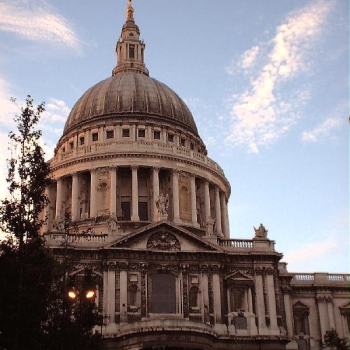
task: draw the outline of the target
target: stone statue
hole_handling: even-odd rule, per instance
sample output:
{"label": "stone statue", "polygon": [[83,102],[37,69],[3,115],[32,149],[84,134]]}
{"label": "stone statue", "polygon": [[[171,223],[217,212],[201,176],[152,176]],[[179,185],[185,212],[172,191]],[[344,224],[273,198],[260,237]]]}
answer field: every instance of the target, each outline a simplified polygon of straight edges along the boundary
{"label": "stone statue", "polygon": [[165,197],[162,193],[161,193],[158,198],[157,202],[156,202],[159,214],[161,215],[159,216],[167,216],[168,214],[168,209],[169,197],[167,193]]}
{"label": "stone statue", "polygon": [[267,231],[264,226],[262,225],[264,224],[260,224],[259,228],[257,230],[254,226],[255,234],[255,238],[267,238],[268,229]]}
{"label": "stone statue", "polygon": [[116,233],[118,230],[117,222],[116,218],[112,217],[110,217],[108,221],[108,232],[111,233]]}
{"label": "stone statue", "polygon": [[213,235],[214,231],[215,219],[214,219],[209,216],[206,223],[206,234],[209,236]]}

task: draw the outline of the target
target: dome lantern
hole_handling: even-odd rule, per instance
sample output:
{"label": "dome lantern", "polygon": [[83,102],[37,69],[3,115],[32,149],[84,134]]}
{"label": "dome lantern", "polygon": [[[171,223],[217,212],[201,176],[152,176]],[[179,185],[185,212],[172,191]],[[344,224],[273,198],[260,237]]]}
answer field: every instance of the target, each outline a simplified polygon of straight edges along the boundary
{"label": "dome lantern", "polygon": [[149,74],[144,62],[144,56],[145,44],[140,38],[140,32],[138,27],[135,23],[133,15],[134,11],[131,0],[128,0],[128,6],[126,10],[127,15],[125,24],[123,25],[121,34],[120,38],[117,43],[116,47],[117,61],[117,65],[112,72],[112,76],[130,71],[135,72],[142,74],[148,75]]}

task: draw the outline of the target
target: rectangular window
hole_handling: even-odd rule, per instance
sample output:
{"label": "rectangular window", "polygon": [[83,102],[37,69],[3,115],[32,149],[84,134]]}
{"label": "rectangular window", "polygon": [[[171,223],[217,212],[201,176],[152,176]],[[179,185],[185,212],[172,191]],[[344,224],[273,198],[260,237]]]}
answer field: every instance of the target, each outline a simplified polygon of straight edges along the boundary
{"label": "rectangular window", "polygon": [[141,221],[147,221],[148,219],[148,203],[146,202],[139,202],[138,205],[139,217]]}
{"label": "rectangular window", "polygon": [[184,147],[185,147],[185,138],[181,138],[180,143],[181,146]]}
{"label": "rectangular window", "polygon": [[129,202],[121,202],[122,218],[123,221],[130,221],[131,219],[131,203]]}
{"label": "rectangular window", "polygon": [[192,142],[190,145],[190,149],[193,150],[194,150],[194,144]]}
{"label": "rectangular window", "polygon": [[160,139],[160,131],[156,131],[155,129],[154,134],[154,139]]}
{"label": "rectangular window", "polygon": [[129,45],[129,57],[130,59],[134,59],[135,57],[135,45]]}
{"label": "rectangular window", "polygon": [[174,135],[172,134],[168,134],[168,142],[174,142]]}
{"label": "rectangular window", "polygon": [[74,147],[74,142],[70,142],[69,145],[70,150],[72,150]]}
{"label": "rectangular window", "polygon": [[106,133],[106,137],[107,139],[111,139],[114,138],[114,131],[112,130],[107,130]]}
{"label": "rectangular window", "polygon": [[122,129],[122,137],[130,137],[130,129]]}
{"label": "rectangular window", "polygon": [[80,145],[84,145],[85,141],[85,138],[84,137],[80,137],[79,141],[80,139]]}
{"label": "rectangular window", "polygon": [[92,133],[92,141],[98,141],[98,133]]}
{"label": "rectangular window", "polygon": [[145,129],[139,129],[138,132],[138,137],[140,137],[144,138],[145,136]]}

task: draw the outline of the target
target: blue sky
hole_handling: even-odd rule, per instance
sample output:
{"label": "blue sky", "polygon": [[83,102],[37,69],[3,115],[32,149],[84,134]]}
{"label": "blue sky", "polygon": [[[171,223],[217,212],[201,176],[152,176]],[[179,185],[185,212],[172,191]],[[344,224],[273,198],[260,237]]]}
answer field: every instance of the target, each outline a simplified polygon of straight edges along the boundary
{"label": "blue sky", "polygon": [[[146,44],[145,60],[151,76],[168,85],[184,99],[193,113],[201,136],[208,148],[209,156],[222,166],[232,188],[229,206],[231,238],[253,238],[255,228],[262,222],[269,231],[269,238],[276,241],[276,249],[282,252],[291,272],[349,272],[348,173],[348,21],[349,5],[347,0],[196,0],[188,1],[134,0],[135,18]],[[0,158],[0,196],[5,196],[6,158],[6,134],[14,127],[12,119],[18,108],[10,102],[10,97],[17,97],[17,104],[23,104],[26,95],[31,94],[37,104],[45,100],[47,109],[40,125],[47,154],[51,155],[70,110],[81,95],[92,85],[110,76],[116,62],[114,49],[125,19],[126,0],[77,1],[29,0],[0,0],[0,136],[3,140]]]}

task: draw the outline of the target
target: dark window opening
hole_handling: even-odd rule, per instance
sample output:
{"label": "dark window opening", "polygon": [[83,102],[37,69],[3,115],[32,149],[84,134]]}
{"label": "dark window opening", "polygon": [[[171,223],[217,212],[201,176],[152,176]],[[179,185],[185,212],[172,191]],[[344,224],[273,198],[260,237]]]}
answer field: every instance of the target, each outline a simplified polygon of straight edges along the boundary
{"label": "dark window opening", "polygon": [[135,57],[135,46],[133,45],[129,45],[129,57],[130,59],[134,59]]}
{"label": "dark window opening", "polygon": [[131,219],[131,209],[130,202],[121,202],[122,218],[123,221],[130,221]]}
{"label": "dark window opening", "polygon": [[151,313],[176,313],[176,297],[175,276],[170,274],[155,274],[152,278],[152,282]]}
{"label": "dark window opening", "polygon": [[128,306],[135,306],[137,303],[137,289],[138,289],[136,284],[133,284],[129,286],[128,291]]}
{"label": "dark window opening", "polygon": [[130,129],[122,129],[122,137],[130,137]]}
{"label": "dark window opening", "polygon": [[139,129],[138,132],[138,136],[144,138],[145,136],[145,129]]}
{"label": "dark window opening", "polygon": [[98,141],[98,133],[93,133],[92,136],[92,141]]}
{"label": "dark window opening", "polygon": [[198,300],[199,288],[196,286],[192,286],[189,293],[189,304],[190,308],[197,308],[198,306]]}
{"label": "dark window opening", "polygon": [[168,134],[168,142],[174,142],[174,135],[172,134]]}
{"label": "dark window opening", "polygon": [[114,138],[114,131],[112,130],[107,130],[106,133],[106,137],[107,139],[111,139]]}
{"label": "dark window opening", "polygon": [[192,142],[190,145],[190,149],[193,150],[194,150],[194,144]]}
{"label": "dark window opening", "polygon": [[74,142],[70,142],[69,145],[70,150],[72,150],[74,147]]}
{"label": "dark window opening", "polygon": [[160,131],[154,131],[154,139],[160,139]]}
{"label": "dark window opening", "polygon": [[84,145],[85,142],[85,138],[84,137],[80,137],[80,145]]}
{"label": "dark window opening", "polygon": [[180,143],[181,146],[184,147],[185,147],[185,139],[183,138],[181,138]]}
{"label": "dark window opening", "polygon": [[148,203],[146,202],[139,202],[138,205],[139,217],[141,221],[147,221],[148,219]]}

